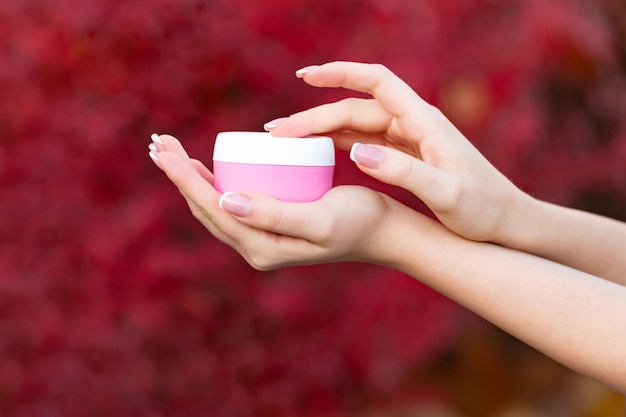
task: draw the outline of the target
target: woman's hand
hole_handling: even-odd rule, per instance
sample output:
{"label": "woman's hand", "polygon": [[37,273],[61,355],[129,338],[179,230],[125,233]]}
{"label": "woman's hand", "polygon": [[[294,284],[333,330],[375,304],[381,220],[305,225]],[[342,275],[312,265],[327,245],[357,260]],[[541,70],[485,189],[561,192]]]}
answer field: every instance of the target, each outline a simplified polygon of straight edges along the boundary
{"label": "woman's hand", "polygon": [[343,62],[334,62],[319,66],[306,67],[295,74],[310,85],[318,87],[341,87],[370,94],[372,99],[353,98],[319,106],[266,124],[266,129],[276,136],[303,136],[322,133],[333,137],[337,147],[351,151],[351,157],[362,171],[384,182],[405,188],[422,200],[449,229],[468,239],[506,244],[516,233],[511,226],[524,224],[525,209],[533,200],[517,188],[487,161],[438,109],[428,104],[397,76],[381,65]]}
{"label": "woman's hand", "polygon": [[431,222],[424,217],[386,196],[364,187],[346,186],[333,188],[318,201],[310,203],[291,203],[279,201],[269,196],[255,193],[236,194],[230,193],[220,194],[212,185],[213,176],[205,166],[189,157],[178,140],[168,135],[153,135],[150,156],[180,190],[195,217],[215,236],[238,251],[254,269],[265,270],[294,265],[350,260],[371,262],[393,266],[393,260],[397,255],[397,249],[393,244],[394,229],[407,215],[422,216],[424,222]]}

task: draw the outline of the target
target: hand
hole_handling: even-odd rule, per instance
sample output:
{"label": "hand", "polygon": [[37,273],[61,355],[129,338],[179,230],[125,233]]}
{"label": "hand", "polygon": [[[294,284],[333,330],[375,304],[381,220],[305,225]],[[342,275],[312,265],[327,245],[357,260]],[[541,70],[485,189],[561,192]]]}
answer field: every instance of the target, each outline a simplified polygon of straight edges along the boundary
{"label": "hand", "polygon": [[352,98],[316,107],[266,124],[266,129],[276,136],[303,136],[321,133],[332,136],[338,148],[351,151],[351,157],[362,171],[383,182],[405,188],[420,198],[449,229],[468,239],[504,243],[515,235],[510,225],[523,223],[518,217],[524,217],[526,204],[533,200],[517,188],[487,161],[439,110],[425,102],[405,83],[383,66],[344,62],[333,63],[305,68],[295,73],[310,85],[318,87],[341,87],[370,94],[373,98],[367,99]]}
{"label": "hand", "polygon": [[180,190],[195,217],[215,236],[238,251],[250,265],[259,270],[265,270],[294,265],[349,260],[373,262],[392,266],[392,259],[398,256],[392,245],[380,242],[390,242],[397,232],[390,229],[411,212],[415,217],[420,215],[390,198],[365,187],[347,186],[333,188],[318,201],[310,203],[291,203],[279,201],[269,196],[256,193],[235,194],[229,193],[221,194],[212,186],[213,174],[198,161],[189,157],[178,140],[168,135],[153,135],[150,156]]}

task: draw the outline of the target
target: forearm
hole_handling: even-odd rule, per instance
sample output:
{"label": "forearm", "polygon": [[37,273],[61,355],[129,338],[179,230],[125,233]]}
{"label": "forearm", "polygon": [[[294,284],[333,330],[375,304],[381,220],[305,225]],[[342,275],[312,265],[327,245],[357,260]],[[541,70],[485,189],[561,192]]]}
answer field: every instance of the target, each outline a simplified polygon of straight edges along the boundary
{"label": "forearm", "polygon": [[626,288],[541,258],[490,244],[468,241],[453,234],[436,224],[417,218],[410,227],[400,226],[404,233],[394,235],[394,246],[399,249],[391,265],[409,274],[480,315],[515,336],[571,368],[595,378],[619,390],[626,391],[626,366],[624,360],[626,349]]}
{"label": "forearm", "polygon": [[626,223],[595,214],[551,204],[525,196],[517,208],[518,214],[511,217],[515,223],[510,226],[501,244],[507,247],[536,255],[615,282],[626,286],[626,257],[623,252],[626,245]]}

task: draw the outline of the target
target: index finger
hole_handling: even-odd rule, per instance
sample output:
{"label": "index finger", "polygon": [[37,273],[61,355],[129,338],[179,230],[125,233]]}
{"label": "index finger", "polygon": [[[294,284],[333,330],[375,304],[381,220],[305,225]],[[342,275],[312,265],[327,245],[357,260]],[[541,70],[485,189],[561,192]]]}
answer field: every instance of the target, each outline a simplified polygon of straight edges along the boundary
{"label": "index finger", "polygon": [[298,76],[302,78],[306,83],[316,87],[340,87],[372,95],[378,101],[382,107],[395,116],[403,118],[414,106],[429,107],[428,103],[419,96],[412,88],[385,66],[380,64],[370,64],[340,61],[336,61],[318,66],[311,66],[297,72]]}

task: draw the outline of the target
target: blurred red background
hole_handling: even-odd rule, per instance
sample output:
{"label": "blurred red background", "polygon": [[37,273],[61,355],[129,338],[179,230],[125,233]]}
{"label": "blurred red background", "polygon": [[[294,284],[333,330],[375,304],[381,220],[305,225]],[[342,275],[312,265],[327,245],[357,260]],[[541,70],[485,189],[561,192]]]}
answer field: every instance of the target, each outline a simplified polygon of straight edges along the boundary
{"label": "blurred red background", "polygon": [[[210,164],[214,136],[221,130],[259,130],[268,120],[349,95],[347,91],[310,88],[292,75],[297,68],[337,59],[383,63],[412,85],[426,99],[441,108],[502,171],[528,192],[545,199],[623,218],[626,204],[626,9],[623,1],[541,0],[359,0],[306,2],[302,0],[167,0],[87,1],[3,0],[0,6],[0,404],[0,416],[355,416],[618,416],[622,397],[548,360],[405,275],[367,265],[338,264],[256,273],[232,251],[214,239],[192,218],[180,196],[148,158],[146,148],[151,132],[177,135],[194,156]],[[406,193],[376,184],[359,174],[340,152],[336,183],[358,183],[377,187],[420,209]]]}

